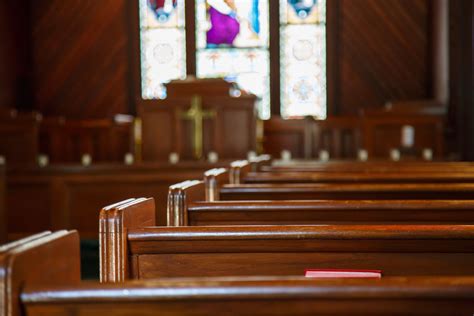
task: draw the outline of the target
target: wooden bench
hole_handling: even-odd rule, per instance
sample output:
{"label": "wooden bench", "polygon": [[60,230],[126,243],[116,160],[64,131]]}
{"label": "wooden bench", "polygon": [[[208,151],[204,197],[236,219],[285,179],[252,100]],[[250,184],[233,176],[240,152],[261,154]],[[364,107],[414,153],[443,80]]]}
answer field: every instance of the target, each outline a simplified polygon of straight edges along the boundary
{"label": "wooden bench", "polygon": [[349,183],[333,183],[307,184],[258,184],[226,185],[222,186],[219,192],[221,200],[310,200],[321,199],[344,200],[375,200],[379,199],[392,200],[474,200],[474,183],[404,183],[400,184],[388,183],[363,183],[359,184]]}
{"label": "wooden bench", "polygon": [[138,199],[134,201],[103,209],[100,214],[101,262],[101,281],[116,282],[128,279],[147,279],[163,277],[282,275],[303,275],[306,268],[381,269],[386,276],[431,275],[474,275],[474,225],[370,225],[255,226],[183,227],[154,227],[149,225],[154,217],[154,199]]}
{"label": "wooden bench", "polygon": [[206,172],[206,187],[203,181],[187,181],[172,186],[169,192],[167,226],[206,226],[229,225],[290,225],[337,224],[398,224],[402,225],[413,224],[474,224],[474,201],[470,200],[330,200],[284,201],[219,201],[216,193],[211,200],[206,192],[212,192],[219,184],[219,178],[226,175],[221,168]]}
{"label": "wooden bench", "polygon": [[401,162],[385,161],[369,161],[365,162],[355,161],[330,161],[326,162],[314,161],[300,161],[296,160],[288,162],[276,162],[271,165],[266,165],[261,167],[261,171],[274,171],[281,172],[285,171],[296,172],[351,172],[378,173],[391,172],[395,173],[406,172],[416,173],[421,172],[445,172],[449,173],[456,172],[465,172],[474,173],[474,163],[470,162],[447,162],[405,161]]}
{"label": "wooden bench", "polygon": [[290,315],[387,315],[470,315],[474,307],[474,277],[431,278],[427,277],[395,278],[385,278],[381,280],[312,280],[297,278],[261,278],[224,278],[188,279],[180,280],[173,279],[146,281],[132,283],[99,285],[95,284],[84,284],[73,287],[60,287],[28,286],[21,295],[21,303],[26,316],[55,315],[82,315],[97,316],[110,315],[114,316],[133,315]]}
{"label": "wooden bench", "polygon": [[347,279],[317,280],[298,277],[258,277],[162,279],[110,284],[101,284],[93,282],[79,282],[79,258],[77,233],[62,231],[54,233],[45,232],[7,245],[0,249],[0,314],[9,316],[96,315],[199,315],[222,314],[255,315],[280,315],[290,313],[294,315],[347,315],[348,310],[354,315],[386,315],[419,313],[434,315],[446,315],[470,313],[474,307],[474,277],[385,277],[377,280]]}

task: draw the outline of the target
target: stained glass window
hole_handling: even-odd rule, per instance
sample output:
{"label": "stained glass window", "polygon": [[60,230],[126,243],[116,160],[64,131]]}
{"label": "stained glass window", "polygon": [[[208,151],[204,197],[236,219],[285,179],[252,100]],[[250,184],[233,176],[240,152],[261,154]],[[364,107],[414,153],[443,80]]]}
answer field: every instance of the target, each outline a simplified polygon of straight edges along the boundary
{"label": "stained glass window", "polygon": [[326,0],[280,0],[280,16],[281,80],[281,113],[284,118],[307,116],[313,116],[319,119],[325,119],[327,115],[326,47]]}
{"label": "stained glass window", "polygon": [[142,99],[149,99],[166,98],[166,91],[163,84],[175,79],[184,79],[186,76],[186,54],[185,21],[184,0],[139,0],[140,20],[141,56],[141,67]]}
{"label": "stained glass window", "polygon": [[196,54],[197,68],[197,76],[202,78],[223,77],[230,81],[235,82],[243,89],[256,95],[260,98],[259,105],[259,113],[261,118],[270,118],[270,88],[269,23],[269,0],[196,0],[196,30],[197,50]]}

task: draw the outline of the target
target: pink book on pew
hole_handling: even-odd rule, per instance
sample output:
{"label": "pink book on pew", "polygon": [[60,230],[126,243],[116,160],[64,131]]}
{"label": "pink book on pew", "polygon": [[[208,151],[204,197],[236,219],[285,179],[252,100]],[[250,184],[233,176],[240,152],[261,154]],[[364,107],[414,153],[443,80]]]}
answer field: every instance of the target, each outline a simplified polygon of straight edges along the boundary
{"label": "pink book on pew", "polygon": [[305,269],[305,277],[312,278],[375,278],[379,279],[382,275],[382,270],[358,270],[336,269]]}

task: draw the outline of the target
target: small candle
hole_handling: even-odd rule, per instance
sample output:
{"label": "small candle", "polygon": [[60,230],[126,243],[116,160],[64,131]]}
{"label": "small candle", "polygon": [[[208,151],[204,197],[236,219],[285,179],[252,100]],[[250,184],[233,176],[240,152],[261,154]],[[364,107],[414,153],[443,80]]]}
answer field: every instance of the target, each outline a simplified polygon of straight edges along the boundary
{"label": "small candle", "polygon": [[126,153],[124,157],[124,161],[125,165],[133,165],[134,163],[134,155],[131,153]]}
{"label": "small candle", "polygon": [[401,155],[399,150],[397,149],[391,149],[390,152],[390,157],[392,161],[399,161],[401,157],[400,157]]}
{"label": "small candle", "polygon": [[255,159],[257,156],[255,151],[249,151],[247,154],[247,160],[250,160],[248,161]]}
{"label": "small candle", "polygon": [[325,162],[329,161],[330,157],[329,152],[326,150],[320,150],[319,153],[319,159],[324,162]]}
{"label": "small candle", "polygon": [[282,152],[281,150],[281,159],[284,161],[291,161],[292,157],[291,152],[287,150],[283,150]]}
{"label": "small candle", "polygon": [[172,152],[171,154],[170,152],[169,158],[169,162],[172,164],[176,164],[178,163],[180,158],[179,159],[179,154],[174,152]]}
{"label": "small candle", "polygon": [[427,161],[431,161],[433,158],[433,153],[432,149],[428,148],[424,148],[422,152],[423,159]]}
{"label": "small candle", "polygon": [[85,155],[82,155],[81,160],[83,166],[90,166],[92,162],[92,158],[91,155],[87,154],[83,154]]}
{"label": "small candle", "polygon": [[367,150],[363,149],[360,149],[358,152],[358,160],[361,161],[367,161],[368,159],[368,154]]}
{"label": "small candle", "polygon": [[217,153],[213,151],[212,151],[208,153],[208,159],[209,163],[217,163],[219,158]]}
{"label": "small candle", "polygon": [[41,167],[46,167],[49,163],[49,157],[47,155],[41,154],[38,157],[38,165]]}

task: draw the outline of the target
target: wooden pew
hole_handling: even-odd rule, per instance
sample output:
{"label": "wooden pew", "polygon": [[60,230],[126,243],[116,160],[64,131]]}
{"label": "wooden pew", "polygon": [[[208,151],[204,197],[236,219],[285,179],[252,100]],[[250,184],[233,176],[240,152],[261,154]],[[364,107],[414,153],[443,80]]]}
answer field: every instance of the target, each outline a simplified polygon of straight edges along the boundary
{"label": "wooden pew", "polygon": [[470,200],[474,199],[474,183],[404,183],[400,184],[394,183],[325,183],[317,184],[299,183],[297,184],[254,184],[232,185],[224,185],[220,190],[220,199],[229,201],[242,200],[311,200],[320,199],[343,200],[456,200]]}
{"label": "wooden pew", "polygon": [[[474,201],[470,200],[367,200],[327,200],[287,201],[220,201],[215,198],[209,201],[207,191],[213,192],[218,187],[220,178],[228,174],[219,169],[206,172],[205,181],[188,181],[174,185],[170,190],[168,200],[168,226],[207,226],[230,225],[302,225],[325,224],[397,224],[401,225],[420,224],[474,224]],[[209,186],[214,184],[214,187],[206,187],[205,183]]]}
{"label": "wooden pew", "polygon": [[8,245],[0,255],[0,311],[1,315],[18,316],[91,315],[206,315],[217,314],[250,315],[281,315],[290,313],[294,315],[347,315],[348,310],[354,315],[400,315],[405,314],[446,315],[470,313],[474,307],[474,277],[390,277],[374,280],[348,279],[318,280],[293,277],[254,277],[162,279],[112,284],[100,284],[93,282],[79,282],[79,268],[78,237],[76,232],[45,233]]}
{"label": "wooden pew", "polygon": [[241,278],[174,279],[158,280],[134,283],[98,285],[94,284],[84,284],[74,287],[59,287],[27,286],[20,298],[26,315],[32,316],[57,315],[121,316],[128,315],[262,315],[348,315],[394,315],[470,315],[474,307],[474,278],[470,277],[431,278],[427,277],[395,278],[385,278],[381,280],[312,280],[297,278]]}
{"label": "wooden pew", "polygon": [[22,308],[20,302],[20,294],[26,283],[31,282],[38,284],[49,285],[76,285],[80,280],[79,247],[79,238],[77,232],[59,231],[54,233],[44,233],[29,237],[26,239],[4,246],[0,253],[0,307],[1,315],[9,315],[14,316],[23,315]]}
{"label": "wooden pew", "polygon": [[439,172],[454,173],[459,172],[474,173],[474,163],[470,162],[435,162],[405,161],[401,162],[385,161],[369,161],[365,162],[355,161],[330,161],[326,162],[294,160],[289,162],[275,162],[271,165],[262,166],[261,171],[270,172],[319,172],[323,173],[330,172],[334,172],[338,173],[343,172],[379,173],[394,172],[392,173],[408,172],[412,173]]}
{"label": "wooden pew", "polygon": [[387,276],[432,275],[474,275],[474,225],[370,225],[255,226],[183,227],[154,227],[148,226],[154,217],[153,199],[136,200],[133,205],[122,207],[118,213],[115,209],[104,209],[100,215],[101,243],[106,248],[101,250],[101,281],[116,282],[126,279],[148,279],[162,277],[287,275],[302,275],[306,268],[357,269],[380,269]]}
{"label": "wooden pew", "polygon": [[474,173],[457,172],[457,173],[438,172],[434,170],[431,172],[416,173],[406,172],[395,172],[373,173],[366,172],[362,173],[334,172],[330,173],[312,172],[255,172],[247,173],[243,179],[239,180],[239,183],[474,183]]}

